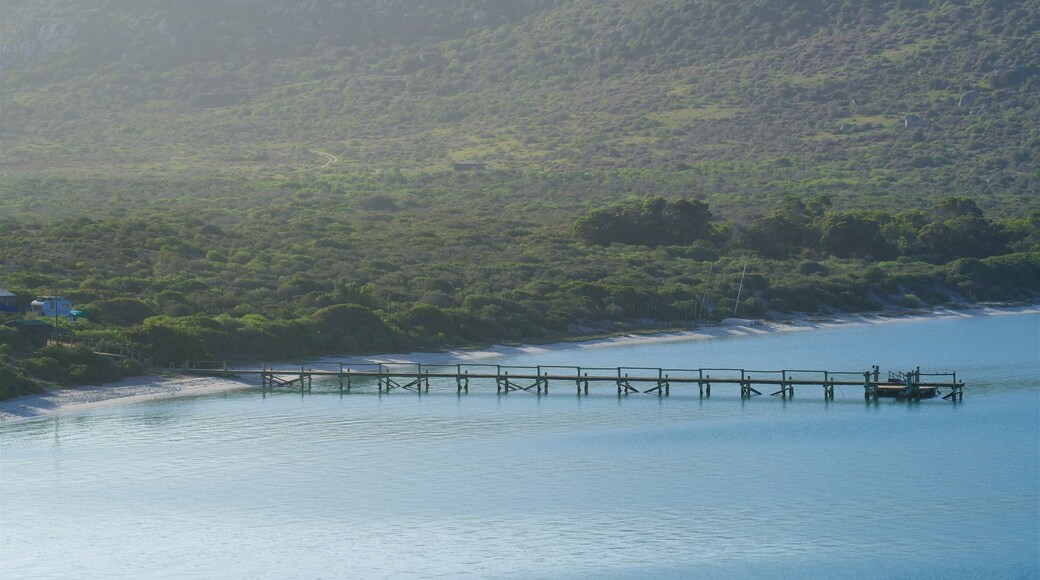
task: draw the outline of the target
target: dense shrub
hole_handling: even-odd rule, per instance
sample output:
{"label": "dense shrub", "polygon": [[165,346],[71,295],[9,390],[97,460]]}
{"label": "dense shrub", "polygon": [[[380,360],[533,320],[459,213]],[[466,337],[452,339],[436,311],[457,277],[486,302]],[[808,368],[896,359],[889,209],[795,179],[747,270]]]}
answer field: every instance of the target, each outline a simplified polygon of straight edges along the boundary
{"label": "dense shrub", "polygon": [[14,397],[44,392],[44,390],[40,383],[28,376],[24,370],[15,364],[7,357],[0,354],[0,400]]}
{"label": "dense shrub", "polygon": [[89,318],[93,321],[120,326],[132,326],[140,324],[147,318],[155,315],[154,309],[143,301],[135,298],[122,297],[95,301],[85,309]]}
{"label": "dense shrub", "polygon": [[613,243],[636,244],[654,247],[662,245],[688,245],[699,240],[714,240],[718,235],[712,223],[713,216],[706,203],[699,200],[681,199],[671,203],[660,197],[653,197],[629,206],[612,206],[608,208],[591,210],[575,222],[574,230],[578,238],[588,244],[607,245]]}
{"label": "dense shrub", "polygon": [[133,363],[116,363],[111,358],[96,354],[87,348],[81,347],[70,348],[62,346],[49,346],[37,350],[27,359],[20,361],[19,366],[25,373],[44,381],[55,383],[62,386],[70,386],[86,384],[99,384],[115,381],[141,372],[141,368]]}
{"label": "dense shrub", "polygon": [[309,318],[313,323],[313,331],[317,338],[318,347],[321,351],[341,353],[364,351],[390,351],[403,344],[398,331],[390,326],[381,318],[366,307],[354,304],[342,304],[320,309]]}

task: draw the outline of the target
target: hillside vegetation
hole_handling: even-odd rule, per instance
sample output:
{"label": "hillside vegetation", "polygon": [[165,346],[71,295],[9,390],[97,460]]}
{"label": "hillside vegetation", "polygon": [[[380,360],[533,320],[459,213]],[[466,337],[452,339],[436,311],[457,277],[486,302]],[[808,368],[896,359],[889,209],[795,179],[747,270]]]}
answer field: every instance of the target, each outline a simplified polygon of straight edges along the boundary
{"label": "hillside vegetation", "polygon": [[[993,0],[866,2],[781,1],[401,0],[6,0],[0,8],[0,171],[0,286],[15,291],[24,306],[36,294],[61,292],[88,313],[76,332],[135,344],[167,360],[233,356],[285,357],[508,340],[546,339],[631,325],[676,325],[733,315],[766,316],[999,300],[1035,300],[1040,289],[1040,61],[1040,5]],[[452,171],[452,162],[484,162],[486,170]]]}
{"label": "hillside vegetation", "polygon": [[[1035,3],[991,0],[873,2],[670,0],[631,2],[489,0],[416,2],[383,0],[119,1],[9,0],[3,9],[4,159],[11,166],[58,172],[60,166],[125,171],[191,168],[319,167],[314,148],[336,155],[338,169],[443,170],[451,160],[486,161],[501,169],[657,167],[676,169],[729,162],[780,163],[784,178],[870,176],[912,186],[923,179],[942,185],[967,183],[984,191],[1035,192],[1040,143],[1036,59],[1040,51],[1040,10]],[[917,115],[927,126],[906,128],[904,116]]]}

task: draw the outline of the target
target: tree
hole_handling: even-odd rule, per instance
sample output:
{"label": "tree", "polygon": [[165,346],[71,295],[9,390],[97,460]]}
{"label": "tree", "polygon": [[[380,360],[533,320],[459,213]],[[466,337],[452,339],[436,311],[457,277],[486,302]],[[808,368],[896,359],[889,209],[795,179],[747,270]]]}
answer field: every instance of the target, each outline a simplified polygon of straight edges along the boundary
{"label": "tree", "polygon": [[900,253],[905,253],[916,243],[919,232],[930,222],[926,212],[918,210],[899,212],[891,219],[881,226],[886,239],[896,247]]}
{"label": "tree", "polygon": [[823,217],[831,208],[833,203],[829,196],[824,194],[820,194],[811,199],[806,208],[806,212],[808,216],[815,220]]}
{"label": "tree", "polygon": [[440,335],[450,341],[458,339],[455,322],[450,315],[443,310],[435,306],[427,304],[416,304],[407,310],[395,315],[394,319],[403,331],[420,338]]}
{"label": "tree", "polygon": [[765,257],[777,259],[785,259],[795,256],[809,246],[805,243],[815,237],[815,232],[807,224],[794,221],[778,212],[772,215],[755,220],[744,234],[743,241],[746,247]]}
{"label": "tree", "polygon": [[615,206],[591,210],[577,220],[574,226],[575,235],[589,245],[608,245],[612,243],[636,244],[654,247],[662,245],[687,245],[697,240],[712,240],[717,234],[711,222],[713,216],[706,203],[699,200],[681,199],[671,203],[658,196],[645,199],[631,206]]}
{"label": "tree", "polygon": [[821,228],[821,244],[824,250],[837,257],[845,258],[887,259],[894,255],[895,249],[885,238],[877,221],[848,213],[833,213],[824,218]]}
{"label": "tree", "polygon": [[88,317],[92,319],[98,317],[96,321],[121,326],[133,326],[141,323],[147,318],[155,314],[154,310],[147,304],[138,299],[125,297],[94,301],[86,308]]}
{"label": "tree", "polygon": [[610,208],[590,210],[575,223],[574,230],[577,237],[587,244],[592,245],[608,245],[615,241],[622,217],[621,207],[615,206]]}
{"label": "tree", "polygon": [[177,365],[186,360],[203,360],[210,359],[212,355],[201,335],[201,328],[189,319],[179,319],[162,316],[146,319],[142,325],[128,331],[128,338],[143,350],[158,358],[160,362],[165,361]]}
{"label": "tree", "polygon": [[399,343],[399,336],[396,330],[388,325],[384,320],[367,308],[354,304],[340,304],[318,310],[310,318],[314,325],[314,331],[322,338],[320,347],[330,352],[358,350],[370,351],[389,350]]}
{"label": "tree", "polygon": [[794,195],[785,195],[781,200],[778,209],[773,213],[782,216],[795,223],[804,223],[809,221],[809,211],[804,202],[798,197]]}
{"label": "tree", "polygon": [[961,196],[957,197],[953,196],[949,196],[944,198],[933,207],[933,211],[940,220],[944,220],[962,217],[982,218],[983,213],[972,198]]}
{"label": "tree", "polygon": [[923,228],[918,236],[917,252],[927,259],[939,263],[962,257],[983,258],[1007,253],[1007,234],[1003,227],[986,219],[963,215],[956,218],[930,223]]}
{"label": "tree", "polygon": [[697,240],[709,240],[714,237],[715,231],[711,223],[713,215],[707,204],[699,200],[680,199],[666,208],[666,219],[664,224],[667,228],[666,241],[672,245],[687,245]]}

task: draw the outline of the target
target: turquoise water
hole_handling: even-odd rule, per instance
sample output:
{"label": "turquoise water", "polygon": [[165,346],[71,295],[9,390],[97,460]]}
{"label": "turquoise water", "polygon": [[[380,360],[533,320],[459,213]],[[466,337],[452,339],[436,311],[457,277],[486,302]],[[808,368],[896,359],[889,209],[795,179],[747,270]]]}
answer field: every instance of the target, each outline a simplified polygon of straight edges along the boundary
{"label": "turquoise water", "polygon": [[665,344],[554,351],[505,359],[502,364],[541,365],[868,369],[873,363],[889,369],[953,370],[969,384],[963,402],[864,402],[861,389],[839,389],[833,402],[804,387],[792,401],[762,396],[743,402],[734,390],[715,389],[710,400],[676,388],[668,399],[642,394],[619,399],[610,385],[579,398],[569,384],[542,396],[523,392],[497,395],[491,385],[458,397],[453,384],[433,387],[429,396],[400,391],[379,395],[371,385],[342,396],[336,387],[316,385],[313,394],[247,392],[108,408],[0,425],[0,578],[367,578],[716,578],[749,577],[1040,578],[1040,316],[1031,314],[923,321]]}

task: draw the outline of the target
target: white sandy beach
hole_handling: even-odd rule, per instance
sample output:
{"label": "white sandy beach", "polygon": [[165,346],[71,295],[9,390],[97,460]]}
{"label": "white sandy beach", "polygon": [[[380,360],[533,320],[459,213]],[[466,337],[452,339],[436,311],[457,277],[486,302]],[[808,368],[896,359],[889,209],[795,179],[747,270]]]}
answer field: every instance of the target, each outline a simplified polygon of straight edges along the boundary
{"label": "white sandy beach", "polygon": [[642,343],[646,344],[685,341],[764,334],[808,331],[839,326],[906,323],[931,319],[976,317],[1040,313],[1040,304],[1020,307],[983,307],[960,310],[937,310],[926,312],[906,312],[859,315],[840,315],[832,317],[819,316],[766,321],[755,324],[722,324],[707,326],[685,331],[644,334],[628,334],[586,341],[573,341],[539,345],[498,345],[485,349],[391,354],[345,357],[327,357],[318,362],[360,364],[382,364],[408,363],[431,364],[478,361],[512,355],[567,350],[579,350],[593,348],[607,348]]}
{"label": "white sandy beach", "polygon": [[[485,349],[391,354],[345,357],[328,357],[313,362],[318,365],[342,362],[346,364],[409,363],[430,364],[479,361],[516,354],[622,346],[638,343],[655,343],[698,340],[736,336],[806,331],[848,325],[891,324],[919,321],[927,319],[1026,314],[1040,313],[1040,305],[1010,308],[985,307],[962,310],[937,310],[925,313],[904,313],[880,315],[843,315],[832,318],[815,317],[747,324],[724,324],[671,333],[649,334],[632,334],[580,342],[566,342],[542,345],[497,346]],[[260,388],[255,382],[223,378],[197,377],[179,375],[165,376],[148,375],[101,386],[88,386],[71,389],[55,389],[43,394],[27,396],[0,402],[0,422],[82,410],[106,406],[127,404],[176,397],[198,396],[239,389]]]}

